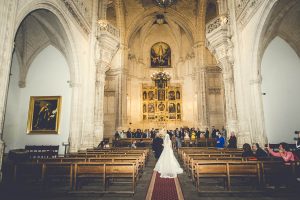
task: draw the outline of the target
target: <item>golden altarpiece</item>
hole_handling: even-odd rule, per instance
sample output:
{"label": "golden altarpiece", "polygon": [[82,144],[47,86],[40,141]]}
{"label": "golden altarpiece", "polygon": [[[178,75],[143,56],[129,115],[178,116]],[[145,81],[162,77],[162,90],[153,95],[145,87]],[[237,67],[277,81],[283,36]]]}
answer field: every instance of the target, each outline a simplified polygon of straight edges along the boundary
{"label": "golden altarpiece", "polygon": [[150,86],[146,84],[142,84],[142,102],[143,120],[150,122],[161,122],[161,123],[169,121],[181,121],[182,117],[182,98],[181,85],[177,84],[170,85],[170,81],[171,77],[168,73],[163,71],[159,71],[151,75],[151,79],[155,82],[154,86]]}

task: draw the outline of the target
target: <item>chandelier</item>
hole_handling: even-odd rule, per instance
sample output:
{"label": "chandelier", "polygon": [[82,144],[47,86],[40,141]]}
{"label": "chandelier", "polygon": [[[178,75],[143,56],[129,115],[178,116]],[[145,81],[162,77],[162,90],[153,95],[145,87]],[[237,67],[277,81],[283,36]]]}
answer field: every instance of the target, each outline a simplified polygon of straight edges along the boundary
{"label": "chandelier", "polygon": [[159,7],[166,8],[176,3],[178,1],[176,0],[154,0],[154,1]]}

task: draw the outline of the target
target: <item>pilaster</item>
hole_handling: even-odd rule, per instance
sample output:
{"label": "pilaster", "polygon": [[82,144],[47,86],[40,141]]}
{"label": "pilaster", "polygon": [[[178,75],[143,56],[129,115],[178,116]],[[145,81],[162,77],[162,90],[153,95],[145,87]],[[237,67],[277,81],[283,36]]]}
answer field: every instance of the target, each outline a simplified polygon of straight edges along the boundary
{"label": "pilaster", "polygon": [[234,78],[233,63],[234,61],[232,52],[233,48],[232,43],[230,39],[229,32],[229,19],[227,15],[220,15],[206,25],[206,35],[208,43],[208,48],[214,53],[219,64],[222,69],[223,78],[225,94],[225,104],[226,122],[226,126],[229,133],[233,130],[236,134],[238,131],[238,124],[236,104]]}
{"label": "pilaster", "polygon": [[96,71],[95,94],[94,118],[94,125],[93,146],[96,147],[103,138],[103,132],[104,128],[103,119],[103,109],[104,93],[105,77],[105,73],[109,70],[111,61],[113,57],[117,51],[119,47],[119,30],[115,27],[110,24],[105,20],[99,20],[97,28],[97,32],[96,37],[97,37],[96,54],[95,56],[96,60]]}

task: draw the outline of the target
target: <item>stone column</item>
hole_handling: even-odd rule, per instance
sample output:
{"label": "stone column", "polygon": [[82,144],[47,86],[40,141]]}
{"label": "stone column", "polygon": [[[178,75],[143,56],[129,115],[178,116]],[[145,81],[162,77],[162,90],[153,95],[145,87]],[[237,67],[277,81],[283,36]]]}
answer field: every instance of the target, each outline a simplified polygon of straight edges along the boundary
{"label": "stone column", "polygon": [[6,105],[8,88],[9,81],[9,77],[11,62],[13,49],[14,47],[15,21],[17,5],[17,0],[12,0],[10,1],[0,1],[0,25],[1,23],[0,32],[0,89],[0,183],[2,180],[2,161],[4,150],[5,145],[3,139],[2,141],[3,135],[3,130],[5,114]]}
{"label": "stone column", "polygon": [[225,110],[226,118],[226,124],[228,132],[229,133],[233,130],[236,134],[238,130],[237,112],[236,107],[236,101],[234,83],[233,65],[227,60],[229,59],[221,59],[220,61],[220,65],[221,65],[224,85],[225,99],[225,104],[226,112]]}
{"label": "stone column", "polygon": [[95,56],[96,60],[96,72],[95,95],[94,119],[94,127],[93,146],[96,147],[103,138],[103,132],[104,128],[103,119],[104,114],[103,111],[104,91],[105,79],[105,75],[106,71],[110,68],[110,64],[113,57],[117,51],[119,47],[119,30],[115,27],[110,24],[105,20],[99,20],[98,25],[97,31],[97,35],[96,54]]}
{"label": "stone column", "polygon": [[94,113],[95,111],[94,122],[94,140],[93,138],[94,143],[94,147],[98,145],[101,140],[103,140],[103,131],[104,127],[103,120],[104,113],[103,112],[104,90],[105,80],[105,74],[109,67],[108,63],[102,62],[104,61],[99,61],[97,64],[95,90],[95,106]]}
{"label": "stone column", "polygon": [[226,125],[228,133],[232,131],[238,134],[238,124],[236,104],[235,90],[234,79],[233,62],[232,43],[230,39],[229,28],[229,20],[227,15],[220,15],[206,25],[206,35],[208,43],[208,47],[214,54],[222,70],[224,84],[225,96],[225,105],[226,121]]}

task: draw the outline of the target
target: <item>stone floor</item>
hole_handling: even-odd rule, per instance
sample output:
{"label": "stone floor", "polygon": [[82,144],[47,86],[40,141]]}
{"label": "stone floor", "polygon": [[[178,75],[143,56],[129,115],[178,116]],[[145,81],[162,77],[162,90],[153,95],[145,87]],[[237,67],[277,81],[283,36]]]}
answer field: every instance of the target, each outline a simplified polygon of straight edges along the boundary
{"label": "stone floor", "polygon": [[[16,190],[12,187],[8,185],[0,185],[0,199],[3,200],[70,200],[135,200],[144,200],[146,195],[155,164],[155,158],[151,154],[143,174],[136,187],[136,192],[134,196],[130,195],[102,194],[86,193],[88,194],[71,194],[65,190],[59,191],[55,190],[55,191],[45,193],[38,190],[28,192],[28,190],[20,188]],[[271,191],[262,193],[253,192],[243,193],[227,193],[223,192],[199,193],[196,190],[195,186],[194,186],[186,173],[179,175],[179,179],[182,189],[185,200],[194,200],[198,199],[205,200],[253,200],[251,199],[260,200],[294,200],[298,199],[295,194],[291,194],[290,192],[286,192],[282,191],[278,192]]]}

